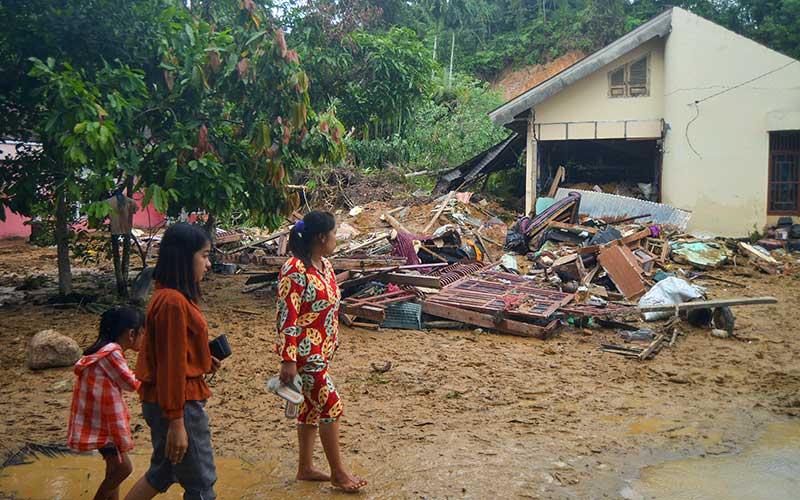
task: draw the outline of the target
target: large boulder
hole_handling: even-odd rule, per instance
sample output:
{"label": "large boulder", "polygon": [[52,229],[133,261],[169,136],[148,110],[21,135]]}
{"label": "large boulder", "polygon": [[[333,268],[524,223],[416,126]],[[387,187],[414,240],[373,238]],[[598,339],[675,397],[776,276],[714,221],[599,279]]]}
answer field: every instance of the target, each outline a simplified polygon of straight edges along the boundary
{"label": "large boulder", "polygon": [[53,330],[44,330],[39,332],[31,338],[28,348],[28,367],[35,370],[55,367],[62,367],[74,365],[81,355],[81,349],[76,341]]}

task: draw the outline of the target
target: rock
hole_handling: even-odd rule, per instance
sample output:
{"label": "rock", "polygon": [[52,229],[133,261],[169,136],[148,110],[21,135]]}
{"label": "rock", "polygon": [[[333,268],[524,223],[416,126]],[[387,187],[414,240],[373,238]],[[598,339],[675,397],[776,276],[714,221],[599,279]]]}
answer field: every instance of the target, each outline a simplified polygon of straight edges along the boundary
{"label": "rock", "polygon": [[713,329],[711,333],[712,336],[723,339],[729,338],[729,333],[725,330],[717,329]]}
{"label": "rock", "polygon": [[76,341],[53,330],[44,330],[39,332],[31,338],[28,347],[28,367],[35,370],[53,367],[62,367],[74,365],[81,355],[81,349]]}
{"label": "rock", "polygon": [[74,378],[70,378],[62,380],[51,385],[46,391],[49,393],[54,393],[69,392],[73,390],[74,384]]}
{"label": "rock", "polygon": [[477,328],[473,330],[473,332],[474,334],[479,335],[484,333],[484,330],[481,328]]}

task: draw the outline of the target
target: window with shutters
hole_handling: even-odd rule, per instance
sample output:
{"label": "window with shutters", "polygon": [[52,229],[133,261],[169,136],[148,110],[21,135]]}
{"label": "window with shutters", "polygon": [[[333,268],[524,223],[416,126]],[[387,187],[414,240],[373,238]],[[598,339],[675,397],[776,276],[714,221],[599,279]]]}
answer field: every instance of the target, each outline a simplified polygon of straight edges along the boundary
{"label": "window with shutters", "polygon": [[768,202],[768,215],[800,215],[800,131],[790,131],[788,132],[770,132],[770,140]]}
{"label": "window with shutters", "polygon": [[614,70],[609,73],[609,96],[613,98],[620,97],[638,97],[649,96],[649,61],[650,59],[649,54],[641,58]]}

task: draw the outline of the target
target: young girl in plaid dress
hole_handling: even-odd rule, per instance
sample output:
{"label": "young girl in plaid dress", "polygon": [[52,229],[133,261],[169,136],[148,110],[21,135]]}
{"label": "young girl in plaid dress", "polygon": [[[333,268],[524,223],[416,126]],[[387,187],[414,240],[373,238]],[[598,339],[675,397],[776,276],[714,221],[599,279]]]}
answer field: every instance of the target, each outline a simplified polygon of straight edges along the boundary
{"label": "young girl in plaid dress", "polygon": [[106,463],[106,474],[95,495],[94,500],[117,500],[119,496],[119,485],[132,473],[132,465],[127,453],[133,449],[130,427],[130,412],[123,398],[122,391],[135,391],[139,386],[139,382],[127,365],[123,352],[128,349],[138,350],[145,319],[142,311],[129,307],[116,307],[106,311],[101,318],[99,336],[95,343],[84,352],[84,356],[77,362],[74,369],[77,379],[74,389],[70,415],[67,443],[70,448],[80,452],[99,451]]}

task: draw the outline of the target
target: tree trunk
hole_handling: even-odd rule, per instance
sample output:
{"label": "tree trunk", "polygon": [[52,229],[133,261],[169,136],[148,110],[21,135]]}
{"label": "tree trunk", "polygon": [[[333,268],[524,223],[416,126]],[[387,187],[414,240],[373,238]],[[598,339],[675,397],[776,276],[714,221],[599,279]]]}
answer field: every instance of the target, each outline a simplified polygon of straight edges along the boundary
{"label": "tree trunk", "polygon": [[66,186],[62,183],[56,190],[56,218],[55,237],[57,248],[58,280],[59,295],[67,295],[72,293],[72,282],[69,251],[68,232],[68,212]]}
{"label": "tree trunk", "polygon": [[216,244],[216,220],[215,215],[209,214],[204,227],[208,234],[211,240],[211,247],[210,260],[213,265],[217,264]]}
{"label": "tree trunk", "polygon": [[111,234],[112,253],[115,277],[117,296],[121,298],[127,298],[127,289],[126,282],[123,275],[123,269],[119,243],[120,235]]}
{"label": "tree trunk", "polygon": [[[129,297],[128,285],[129,281],[130,257],[131,251],[132,235],[129,233],[123,236],[123,241],[121,265],[121,276],[122,280],[121,287],[118,283],[118,290],[121,292],[120,297],[125,298]],[[133,178],[129,176],[126,182],[127,197],[133,199],[134,194],[133,189]],[[133,214],[132,211],[129,215],[132,223]],[[131,223],[131,228],[133,227]]]}

